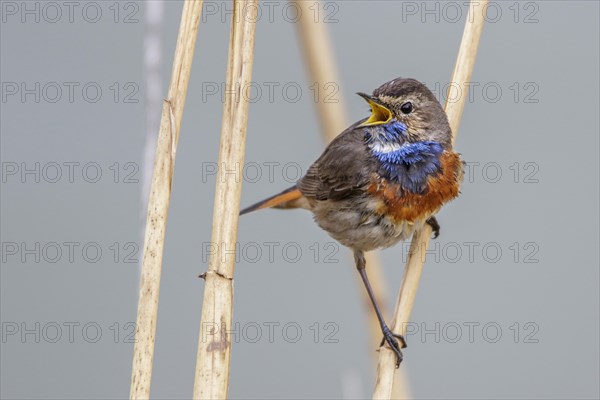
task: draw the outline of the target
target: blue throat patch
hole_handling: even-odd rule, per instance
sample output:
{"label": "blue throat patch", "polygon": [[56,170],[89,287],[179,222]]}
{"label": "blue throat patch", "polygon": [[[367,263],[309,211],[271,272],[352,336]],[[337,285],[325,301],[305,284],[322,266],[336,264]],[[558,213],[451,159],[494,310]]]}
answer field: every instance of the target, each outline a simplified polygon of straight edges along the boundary
{"label": "blue throat patch", "polygon": [[[424,193],[427,189],[427,177],[440,173],[441,167],[440,156],[444,150],[440,143],[433,141],[428,141],[411,143],[407,142],[406,125],[396,120],[388,124],[380,126],[384,130],[377,135],[366,132],[365,140],[380,163],[380,169],[379,174],[385,179],[391,182],[400,184],[403,190],[420,194]],[[391,147],[398,147],[389,151],[382,151],[375,148]]]}

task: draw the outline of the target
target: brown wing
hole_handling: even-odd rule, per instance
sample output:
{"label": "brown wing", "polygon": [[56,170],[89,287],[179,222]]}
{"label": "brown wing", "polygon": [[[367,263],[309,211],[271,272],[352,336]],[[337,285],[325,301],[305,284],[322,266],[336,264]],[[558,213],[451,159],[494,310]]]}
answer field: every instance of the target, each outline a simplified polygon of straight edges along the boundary
{"label": "brown wing", "polygon": [[334,139],[315,163],[311,165],[306,174],[296,185],[305,197],[321,200],[340,200],[364,192],[369,183],[371,174],[376,171],[375,163],[369,153],[364,140],[364,132],[357,126],[363,121],[359,121],[347,129]]}

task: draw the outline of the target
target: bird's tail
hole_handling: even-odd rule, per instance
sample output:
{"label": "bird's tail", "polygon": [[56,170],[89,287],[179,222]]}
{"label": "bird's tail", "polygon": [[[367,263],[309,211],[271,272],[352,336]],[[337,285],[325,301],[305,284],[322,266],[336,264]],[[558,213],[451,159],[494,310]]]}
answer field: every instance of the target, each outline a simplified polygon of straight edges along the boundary
{"label": "bird's tail", "polygon": [[294,186],[287,189],[282,192],[250,206],[240,211],[240,215],[261,209],[274,207],[279,208],[293,208],[304,207],[304,198],[299,189],[295,186]]}

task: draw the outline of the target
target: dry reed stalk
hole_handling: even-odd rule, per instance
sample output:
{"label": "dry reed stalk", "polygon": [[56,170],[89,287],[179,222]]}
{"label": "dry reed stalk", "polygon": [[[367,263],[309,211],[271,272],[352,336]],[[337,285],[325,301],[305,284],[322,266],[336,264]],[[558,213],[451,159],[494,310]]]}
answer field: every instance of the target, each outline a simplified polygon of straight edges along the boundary
{"label": "dry reed stalk", "polygon": [[[454,91],[458,87],[464,89],[471,78],[480,38],[484,22],[485,9],[487,5],[487,0],[471,0],[463,34],[445,106],[446,111],[453,134],[453,142],[455,139],[467,96],[459,96]],[[432,228],[427,224],[422,229],[414,234],[411,244],[409,255],[399,293],[391,331],[404,335],[406,331],[406,324],[409,320],[414,303],[429,241],[432,235]],[[380,348],[379,360],[373,399],[390,399],[394,382],[394,378],[396,358],[392,350],[387,345]],[[448,99],[459,99],[455,101],[448,101]]]}
{"label": "dry reed stalk", "polygon": [[[326,99],[328,93],[326,85],[331,84],[339,85],[339,79],[330,38],[326,25],[320,20],[312,18],[314,3],[301,0],[296,0],[295,3],[303,16],[298,23],[298,32],[300,37],[304,57],[307,62],[311,81],[318,85],[318,114],[322,133],[327,143],[332,140],[348,126],[346,109],[339,90],[336,99]],[[388,295],[380,260],[377,252],[367,252],[366,257],[366,263],[369,273],[369,279],[378,303],[385,315]],[[358,279],[360,292],[368,314],[371,341],[378,342],[383,337],[378,319],[372,308],[371,301],[360,279]],[[408,389],[408,381],[402,369],[393,394],[395,399],[405,399],[410,397]]]}
{"label": "dry reed stalk", "polygon": [[[237,237],[242,181],[236,179],[236,175],[226,172],[239,168],[244,162],[244,157],[248,116],[248,99],[239,92],[251,82],[256,23],[256,19],[242,14],[244,10],[258,10],[257,0],[235,0],[231,28],[226,83],[228,90],[224,105],[219,153],[219,170],[217,176],[213,215],[212,242],[223,248],[234,249]],[[228,339],[228,332],[232,325],[233,297],[233,279],[235,263],[235,254],[225,258],[216,255],[209,258],[208,270],[204,276],[206,282],[204,292],[193,394],[193,399],[227,399],[230,364],[231,343]]]}
{"label": "dry reed stalk", "polygon": [[156,149],[153,174],[151,183],[147,214],[137,319],[130,394],[130,399],[148,399],[150,392],[161,272],[165,234],[178,139],[190,74],[202,5],[202,0],[185,1],[184,3],[173,64],[171,81],[167,98],[163,103],[159,134]]}

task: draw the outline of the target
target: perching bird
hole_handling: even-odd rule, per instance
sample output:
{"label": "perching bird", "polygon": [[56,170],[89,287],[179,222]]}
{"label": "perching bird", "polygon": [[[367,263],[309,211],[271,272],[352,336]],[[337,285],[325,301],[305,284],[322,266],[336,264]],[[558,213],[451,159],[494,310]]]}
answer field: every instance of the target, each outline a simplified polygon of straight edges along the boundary
{"label": "perching bird", "polygon": [[436,238],[439,233],[439,226],[434,216],[444,204],[458,196],[463,174],[463,163],[452,147],[452,135],[446,114],[437,100],[428,88],[417,80],[398,78],[382,85],[371,94],[357,93],[369,103],[371,116],[355,123],[335,138],[302,178],[291,188],[242,210],[240,215],[263,208],[304,208],[311,211],[317,224],[339,242],[353,250],[356,265],[376,312],[384,337],[397,356],[397,368],[402,360],[402,353],[396,338],[401,339],[403,349],[406,345],[403,336],[391,332],[380,311],[367,277],[364,251],[386,248],[408,238],[426,223],[432,226]]}

